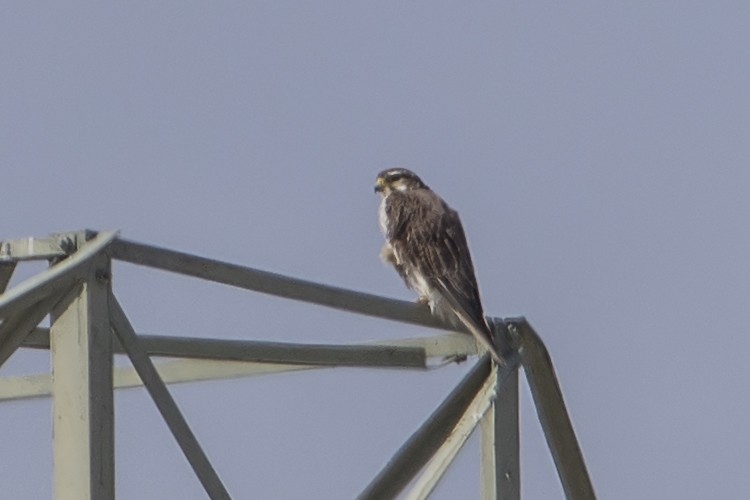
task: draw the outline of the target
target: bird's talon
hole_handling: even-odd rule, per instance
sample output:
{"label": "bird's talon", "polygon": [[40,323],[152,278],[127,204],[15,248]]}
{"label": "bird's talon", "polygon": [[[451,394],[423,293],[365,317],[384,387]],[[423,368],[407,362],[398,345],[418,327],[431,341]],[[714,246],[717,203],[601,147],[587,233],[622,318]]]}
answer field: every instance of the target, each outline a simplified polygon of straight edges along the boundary
{"label": "bird's talon", "polygon": [[468,359],[467,355],[451,355],[449,356],[444,356],[443,360],[445,364],[452,363],[460,364],[464,362]]}

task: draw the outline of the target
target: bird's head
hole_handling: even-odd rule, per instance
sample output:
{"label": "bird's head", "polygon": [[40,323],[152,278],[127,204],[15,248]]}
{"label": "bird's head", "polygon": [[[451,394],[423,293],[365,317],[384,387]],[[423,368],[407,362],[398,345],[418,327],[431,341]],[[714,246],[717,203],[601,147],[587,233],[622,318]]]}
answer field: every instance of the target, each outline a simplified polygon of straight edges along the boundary
{"label": "bird's head", "polygon": [[391,168],[383,171],[378,174],[374,190],[386,196],[393,191],[406,191],[423,188],[427,187],[417,175],[408,169],[402,168]]}

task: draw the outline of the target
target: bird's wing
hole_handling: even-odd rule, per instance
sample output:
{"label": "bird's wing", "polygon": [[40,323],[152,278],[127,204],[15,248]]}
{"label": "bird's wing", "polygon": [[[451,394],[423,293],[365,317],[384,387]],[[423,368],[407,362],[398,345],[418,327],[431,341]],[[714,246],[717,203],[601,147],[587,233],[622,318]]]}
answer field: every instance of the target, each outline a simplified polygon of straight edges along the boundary
{"label": "bird's wing", "polygon": [[495,348],[489,328],[485,321],[471,257],[462,224],[457,213],[432,191],[419,190],[398,194],[386,209],[392,222],[389,231],[389,238],[400,259],[417,270],[435,290],[441,294],[454,311],[457,317],[494,357],[498,363],[503,363]]}

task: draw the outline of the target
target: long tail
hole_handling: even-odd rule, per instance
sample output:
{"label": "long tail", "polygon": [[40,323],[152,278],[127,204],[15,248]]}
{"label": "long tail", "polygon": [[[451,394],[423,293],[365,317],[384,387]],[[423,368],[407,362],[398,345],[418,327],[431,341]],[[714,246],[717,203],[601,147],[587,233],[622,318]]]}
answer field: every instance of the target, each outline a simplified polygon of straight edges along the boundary
{"label": "long tail", "polygon": [[443,298],[448,302],[458,319],[490,354],[491,356],[499,366],[504,366],[506,362],[500,355],[494,343],[494,340],[489,326],[484,318],[478,319],[474,319],[465,309],[451,294],[443,294]]}

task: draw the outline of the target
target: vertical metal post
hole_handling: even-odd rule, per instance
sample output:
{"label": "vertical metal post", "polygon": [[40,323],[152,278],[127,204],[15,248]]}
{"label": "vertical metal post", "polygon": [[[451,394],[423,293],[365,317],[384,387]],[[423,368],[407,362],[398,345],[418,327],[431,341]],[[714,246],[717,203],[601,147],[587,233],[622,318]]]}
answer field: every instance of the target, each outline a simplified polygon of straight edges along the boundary
{"label": "vertical metal post", "polygon": [[[480,424],[481,434],[481,496],[483,500],[520,500],[519,396],[518,391],[520,364],[506,324],[502,319],[495,318],[489,321],[496,345],[508,364],[513,359],[513,370],[504,381],[499,379],[495,381],[497,391],[494,403],[484,416]],[[497,370],[496,377],[501,373]]]}
{"label": "vertical metal post", "polygon": [[109,319],[108,299],[109,295],[110,261],[108,255],[100,254],[95,258],[83,284],[76,288],[53,309],[50,335],[53,381],[54,493],[56,500],[114,500],[114,432],[112,366],[112,337]]}
{"label": "vertical metal post", "polygon": [[519,426],[518,368],[516,368],[498,388],[498,392],[494,403],[484,416],[481,422],[481,494],[483,500],[520,500]]}

